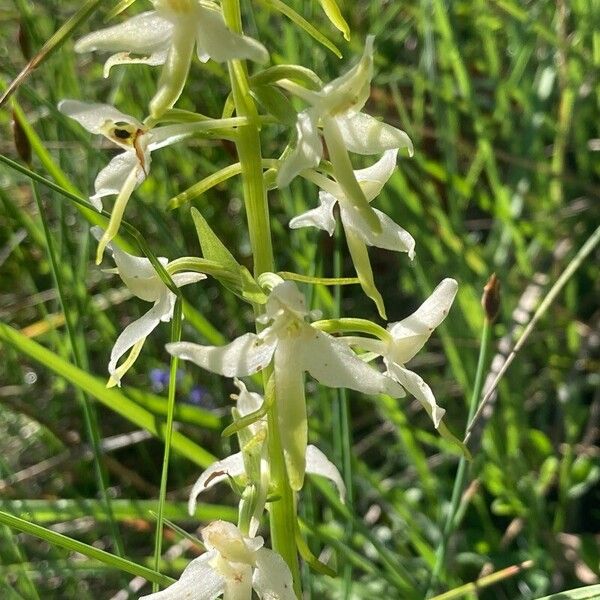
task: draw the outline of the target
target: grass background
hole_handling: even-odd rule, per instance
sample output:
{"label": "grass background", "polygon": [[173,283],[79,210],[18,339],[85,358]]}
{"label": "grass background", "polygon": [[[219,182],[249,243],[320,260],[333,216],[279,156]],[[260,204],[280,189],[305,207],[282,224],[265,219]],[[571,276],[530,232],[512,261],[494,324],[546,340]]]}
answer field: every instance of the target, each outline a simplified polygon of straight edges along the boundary
{"label": "grass background", "polygon": [[[467,403],[473,385],[483,316],[478,302],[486,279],[495,270],[502,284],[501,314],[493,329],[493,354],[510,348],[540,300],[598,224],[600,180],[600,6],[583,0],[531,1],[495,0],[344,3],[353,36],[349,44],[331,27],[316,2],[287,2],[336,43],[344,54],[342,62],[263,2],[245,2],[247,29],[269,48],[274,63],[293,62],[311,67],[327,82],[359,54],[366,33],[376,34],[377,59],[369,112],[405,129],[415,142],[415,157],[404,158],[376,204],[416,237],[417,260],[373,249],[370,254],[391,322],[410,314],[444,276],[456,277],[461,288],[449,318],[411,365],[428,381],[447,412],[448,425],[460,437],[466,425]],[[0,166],[0,319],[26,341],[0,344],[0,509],[114,553],[150,566],[162,451],[161,441],[141,433],[144,427],[160,427],[166,408],[166,391],[153,370],[167,370],[168,325],[155,330],[120,392],[102,393],[110,347],[123,327],[148,307],[129,298],[116,279],[93,266],[88,225],[74,205],[54,190],[38,187],[58,259],[83,375],[68,366],[74,359],[47,253],[42,224],[29,179],[4,165]],[[480,592],[480,598],[533,598],[598,581],[600,517],[598,253],[583,264],[537,327],[502,383],[481,432],[438,591],[452,589],[502,568],[532,559],[534,565]],[[326,486],[312,480],[302,494],[302,513],[311,550],[324,553],[344,576],[335,580],[312,574],[305,587],[311,598],[424,598],[448,506],[458,460],[410,399],[394,402],[349,396],[355,502],[351,514],[340,511]],[[104,81],[98,56],[75,56],[69,40],[20,88],[17,99],[47,151],[67,177],[61,183],[86,196],[111,151],[56,111],[61,98],[115,103],[122,111],[142,118],[159,71],[145,67],[118,68]],[[217,169],[236,161],[234,148],[225,143],[202,140],[154,153],[151,175],[129,203],[126,217],[144,236],[154,253],[171,258],[200,251],[187,204],[168,212],[168,200]],[[8,598],[113,598],[131,576],[0,525],[0,596]],[[184,364],[177,389],[179,445],[173,452],[166,517],[192,532],[200,523],[185,514],[186,493],[209,457],[229,454],[231,441],[218,436],[230,408],[231,383]],[[288,231],[288,219],[316,203],[316,189],[298,180],[288,189],[269,194],[278,269],[331,276],[335,242],[313,230]],[[78,7],[77,1],[0,2],[0,69],[5,84]],[[213,280],[183,290],[197,317],[184,321],[184,339],[218,343],[248,330],[253,316]],[[252,266],[238,181],[233,179],[192,201],[242,263]],[[194,64],[180,107],[218,117],[228,91],[225,68]],[[337,396],[309,382],[311,437],[330,457],[339,454]],[[85,414],[101,444],[116,527],[110,525],[94,472]],[[221,487],[206,496],[199,519],[234,518],[235,495]],[[196,551],[169,527],[164,545],[176,554],[160,570],[175,577]],[[355,288],[342,289],[342,315],[377,319],[373,305]],[[264,130],[264,156],[276,157],[289,138],[288,128],[272,127]],[[16,159],[8,110],[1,110],[0,154]],[[312,303],[328,316],[335,310],[331,294],[316,287]],[[97,29],[114,3],[108,1],[78,32]],[[37,155],[32,168],[48,178],[54,177]],[[147,8],[139,1],[131,12]],[[343,274],[354,274],[348,261]]]}

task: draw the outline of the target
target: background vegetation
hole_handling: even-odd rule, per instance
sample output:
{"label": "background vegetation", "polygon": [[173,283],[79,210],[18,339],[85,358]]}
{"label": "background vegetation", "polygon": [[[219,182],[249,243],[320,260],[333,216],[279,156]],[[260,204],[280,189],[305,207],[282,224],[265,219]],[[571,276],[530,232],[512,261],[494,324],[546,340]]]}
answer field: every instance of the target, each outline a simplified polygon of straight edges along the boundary
{"label": "background vegetation", "polygon": [[[409,314],[444,276],[456,277],[461,288],[449,318],[413,363],[447,410],[449,428],[462,437],[477,363],[483,316],[478,300],[487,277],[495,270],[502,284],[501,313],[492,331],[494,366],[511,347],[542,298],[598,225],[600,182],[600,4],[581,0],[474,0],[402,2],[344,2],[353,37],[347,44],[328,22],[316,2],[287,2],[336,43],[345,56],[341,61],[273,10],[271,0],[245,2],[248,29],[270,49],[273,62],[295,62],[313,68],[326,82],[357,56],[367,33],[376,33],[376,75],[368,110],[410,133],[416,148],[414,159],[403,158],[377,205],[413,234],[417,242],[417,260],[375,250],[370,252],[392,322]],[[148,308],[128,298],[118,279],[93,266],[88,222],[65,195],[39,184],[37,191],[59,262],[69,334],[49,262],[45,235],[30,179],[3,163],[0,173],[0,509],[143,565],[150,565],[163,444],[145,430],[160,430],[166,406],[167,325],[154,332],[120,391],[103,391],[110,348],[122,327]],[[532,561],[479,592],[481,598],[534,598],[598,581],[600,519],[599,266],[596,252],[583,263],[538,325],[501,384],[473,440],[474,457],[436,592],[453,589],[503,568]],[[344,512],[327,486],[313,479],[303,497],[304,532],[313,551],[339,570],[339,579],[307,573],[307,591],[312,598],[424,598],[452,493],[458,458],[410,399],[399,402],[350,396],[354,505]],[[31,169],[85,198],[110,152],[55,108],[62,97],[114,103],[123,111],[142,118],[158,72],[148,67],[119,68],[105,81],[98,56],[75,56],[69,40],[20,87],[17,101],[40,140]],[[169,200],[212,172],[236,161],[234,147],[217,141],[200,141],[167,149],[153,156],[152,175],[136,193],[125,215],[157,254],[172,257],[199,252],[188,206],[197,207],[239,259],[250,265],[242,204],[236,178],[169,211]],[[0,527],[0,596],[4,598],[126,598],[130,575],[4,525]],[[184,364],[177,390],[178,408],[166,517],[190,531],[202,524],[186,516],[186,493],[211,455],[226,456],[231,442],[218,435],[229,415],[231,383]],[[70,0],[0,0],[0,71],[5,85],[81,3]],[[314,230],[288,231],[288,219],[316,203],[316,189],[298,180],[289,189],[269,194],[279,269],[331,276],[335,242]],[[247,330],[252,314],[240,311],[236,299],[211,280],[183,291],[190,306],[183,337],[217,343]],[[228,90],[224,67],[193,65],[192,78],[178,106],[217,117]],[[339,457],[339,397],[315,386],[309,398],[313,433],[324,452]],[[166,531],[164,573],[175,577],[198,550],[171,526]],[[199,518],[234,518],[235,496],[224,488],[206,496]],[[343,288],[343,314],[376,318],[374,308],[357,289]],[[10,109],[0,111],[0,154],[19,161],[12,142]],[[289,135],[287,128],[265,130],[264,156],[275,157]],[[113,524],[97,482],[92,448],[101,449]],[[330,291],[316,287],[312,304],[330,316],[334,305]],[[99,28],[115,2],[106,2],[77,33]],[[147,9],[141,1],[131,11]]]}

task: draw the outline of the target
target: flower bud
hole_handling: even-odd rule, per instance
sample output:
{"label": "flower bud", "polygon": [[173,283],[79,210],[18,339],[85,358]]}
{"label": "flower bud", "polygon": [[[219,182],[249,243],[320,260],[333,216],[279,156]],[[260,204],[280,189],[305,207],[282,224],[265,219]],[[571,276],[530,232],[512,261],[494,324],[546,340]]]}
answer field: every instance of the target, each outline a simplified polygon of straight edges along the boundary
{"label": "flower bud", "polygon": [[497,318],[500,307],[500,282],[495,273],[492,273],[484,287],[481,303],[484,309],[486,315],[486,319],[491,323]]}

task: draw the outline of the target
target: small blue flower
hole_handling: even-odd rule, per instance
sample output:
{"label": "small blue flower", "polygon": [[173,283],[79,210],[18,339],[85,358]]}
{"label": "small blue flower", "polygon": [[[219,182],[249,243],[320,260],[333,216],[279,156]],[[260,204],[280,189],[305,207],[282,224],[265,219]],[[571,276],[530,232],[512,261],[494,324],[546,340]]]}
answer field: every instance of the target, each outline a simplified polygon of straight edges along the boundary
{"label": "small blue flower", "polygon": [[151,384],[153,391],[157,392],[161,391],[167,387],[169,382],[169,371],[165,369],[155,368],[150,370],[149,376]]}
{"label": "small blue flower", "polygon": [[[164,390],[169,384],[170,377],[170,373],[168,369],[154,368],[149,372],[149,376],[152,388],[156,392],[160,392]],[[176,375],[176,381],[177,383],[181,382],[184,375],[183,371],[178,369]]]}
{"label": "small blue flower", "polygon": [[189,393],[187,400],[190,404],[201,406],[207,408],[211,408],[213,404],[212,399],[207,389],[203,386],[197,385],[192,388]]}

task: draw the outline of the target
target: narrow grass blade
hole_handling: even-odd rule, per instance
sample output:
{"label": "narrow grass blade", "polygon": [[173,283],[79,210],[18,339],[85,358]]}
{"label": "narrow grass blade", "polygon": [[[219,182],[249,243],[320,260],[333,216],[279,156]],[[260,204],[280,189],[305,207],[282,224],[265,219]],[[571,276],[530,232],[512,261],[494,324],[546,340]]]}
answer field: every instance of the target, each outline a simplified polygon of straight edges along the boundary
{"label": "narrow grass blade", "polygon": [[68,39],[72,32],[84,22],[102,2],[104,0],[88,0],[83,6],[54,33],[35,56],[31,59],[18,76],[14,79],[0,98],[0,108],[7,100],[40,64],[41,64],[51,55]]}
{"label": "narrow grass blade", "polygon": [[[162,553],[163,526],[164,514],[164,506],[166,498],[170,453],[172,443],[174,410],[177,378],[177,368],[179,360],[176,356],[172,356],[171,358],[167,405],[167,417],[163,461],[156,523],[154,557],[154,568],[158,571]],[[178,299],[175,305],[171,327],[171,342],[177,342],[181,340],[182,320],[182,306],[181,299]],[[153,582],[153,592],[158,591],[159,587],[158,582]]]}
{"label": "narrow grass blade", "polygon": [[[17,350],[29,356],[93,397],[112,410],[138,426],[147,430],[162,440],[164,436],[164,425],[151,413],[139,406],[120,392],[114,389],[107,389],[103,382],[90,374],[76,367],[34,341],[29,339],[15,329],[0,322],[0,340],[9,344]],[[174,449],[181,454],[200,466],[205,468],[214,462],[215,457],[188,438],[179,432],[174,432],[172,443]]]}
{"label": "narrow grass blade", "polygon": [[165,586],[172,584],[174,580],[153,570],[107,552],[41,526],[12,515],[0,510],[0,522],[10,527],[39,538],[54,546],[65,548],[101,562],[114,568],[134,575],[143,577],[149,581],[158,583]]}
{"label": "narrow grass blade", "polygon": [[325,35],[320,32],[310,23],[303,17],[289,6],[280,0],[261,0],[261,3],[272,9],[277,11],[284,15],[314,39],[333,53],[339,58],[342,58],[342,54],[335,44],[328,39]]}

